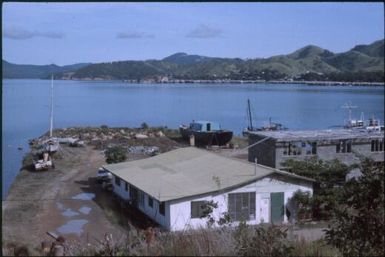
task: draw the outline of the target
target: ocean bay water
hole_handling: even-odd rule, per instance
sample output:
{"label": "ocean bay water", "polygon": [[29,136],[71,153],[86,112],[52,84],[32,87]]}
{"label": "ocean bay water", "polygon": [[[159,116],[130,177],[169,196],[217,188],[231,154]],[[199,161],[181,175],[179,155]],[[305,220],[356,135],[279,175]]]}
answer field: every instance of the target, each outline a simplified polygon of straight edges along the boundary
{"label": "ocean bay water", "polygon": [[[384,87],[353,86],[316,86],[281,84],[130,84],[118,82],[54,81],[54,127],[59,128],[75,126],[96,126],[107,125],[111,127],[119,126],[138,127],[143,121],[152,126],[165,126],[176,129],[182,123],[187,124],[192,120],[210,120],[219,122],[223,128],[232,130],[238,136],[247,125],[246,112],[246,101],[250,98],[255,127],[267,125],[271,116],[273,122],[278,122],[292,130],[327,129],[342,125],[348,117],[348,111],[340,107],[349,101],[356,106],[351,115],[358,118],[363,111],[366,119],[373,115],[383,122],[384,114]],[[49,129],[50,80],[18,80],[3,80],[3,104],[2,109],[3,127],[2,142],[3,200],[20,168],[22,157],[29,151],[28,139],[40,136]]]}

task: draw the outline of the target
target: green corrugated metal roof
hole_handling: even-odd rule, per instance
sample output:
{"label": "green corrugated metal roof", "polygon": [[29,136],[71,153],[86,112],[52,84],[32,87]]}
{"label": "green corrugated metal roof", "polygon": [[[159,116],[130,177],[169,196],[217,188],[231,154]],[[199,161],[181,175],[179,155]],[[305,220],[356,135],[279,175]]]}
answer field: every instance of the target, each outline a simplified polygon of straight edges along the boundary
{"label": "green corrugated metal roof", "polygon": [[[160,201],[166,201],[218,191],[256,180],[276,172],[287,176],[287,174],[266,166],[258,165],[237,159],[229,158],[204,150],[193,147],[186,148],[181,148],[152,157],[144,159],[127,162],[105,165],[104,168]],[[302,177],[296,176],[294,177],[307,179]]]}

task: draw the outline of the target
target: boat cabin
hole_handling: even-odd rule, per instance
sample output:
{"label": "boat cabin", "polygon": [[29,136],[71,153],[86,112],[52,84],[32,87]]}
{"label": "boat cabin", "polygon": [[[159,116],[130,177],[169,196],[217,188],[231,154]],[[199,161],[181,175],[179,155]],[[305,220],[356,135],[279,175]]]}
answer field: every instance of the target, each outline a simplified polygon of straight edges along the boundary
{"label": "boat cabin", "polygon": [[216,131],[220,130],[220,127],[218,123],[207,121],[192,121],[194,122],[190,123],[190,129],[194,131],[201,131],[203,132]]}

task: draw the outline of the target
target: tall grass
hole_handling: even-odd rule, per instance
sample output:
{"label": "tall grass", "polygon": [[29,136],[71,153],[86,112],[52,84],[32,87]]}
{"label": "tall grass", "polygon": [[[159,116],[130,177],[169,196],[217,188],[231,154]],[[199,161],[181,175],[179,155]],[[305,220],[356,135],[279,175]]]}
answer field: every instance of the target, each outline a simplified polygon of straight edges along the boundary
{"label": "tall grass", "polygon": [[333,256],[337,257],[342,256],[339,251],[335,248],[326,244],[323,240],[309,242],[302,239],[289,239],[287,236],[287,229],[283,227],[271,226],[252,226],[242,225],[237,228],[224,227],[217,229],[200,229],[178,232],[156,232],[154,240],[150,241],[146,240],[146,235],[145,231],[130,230],[123,240],[117,241],[110,240],[109,243],[105,240],[96,245],[91,245],[79,248],[72,254],[79,255],[94,255],[113,256],[126,255],[167,256],[269,256],[273,257],[288,256]]}
{"label": "tall grass", "polygon": [[338,257],[343,255],[336,248],[329,245],[323,240],[319,240],[311,242],[309,242],[302,240],[298,240],[294,242],[293,243],[293,248],[294,246],[292,253],[293,256],[314,257],[328,256],[329,257]]}
{"label": "tall grass", "polygon": [[[113,238],[112,235],[108,235],[94,243],[83,244],[78,242],[68,242],[65,255],[70,256],[267,256],[271,257],[292,256],[326,256],[339,257],[343,255],[335,248],[327,244],[322,240],[314,241],[310,242],[290,236],[286,227],[272,226],[250,226],[242,223],[237,228],[225,227],[218,228],[189,230],[178,232],[163,232],[152,230],[142,230],[130,229],[125,235],[120,238]],[[3,251],[9,255],[15,255],[3,246]]]}

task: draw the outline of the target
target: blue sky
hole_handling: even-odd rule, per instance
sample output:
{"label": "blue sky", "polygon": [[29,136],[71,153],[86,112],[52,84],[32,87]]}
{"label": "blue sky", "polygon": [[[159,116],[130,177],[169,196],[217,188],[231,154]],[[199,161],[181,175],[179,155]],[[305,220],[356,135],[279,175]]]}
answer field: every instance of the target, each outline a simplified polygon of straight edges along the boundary
{"label": "blue sky", "polygon": [[3,59],[13,63],[24,64],[51,64],[65,65],[82,62],[105,62],[123,60],[161,59],[176,52],[183,52],[215,57],[263,58],[281,54],[287,54],[309,44],[313,44],[337,53],[346,51],[358,44],[368,44],[384,38],[384,5],[380,3],[4,3],[2,11],[3,47]]}

